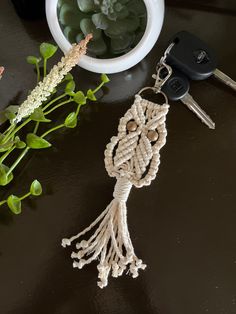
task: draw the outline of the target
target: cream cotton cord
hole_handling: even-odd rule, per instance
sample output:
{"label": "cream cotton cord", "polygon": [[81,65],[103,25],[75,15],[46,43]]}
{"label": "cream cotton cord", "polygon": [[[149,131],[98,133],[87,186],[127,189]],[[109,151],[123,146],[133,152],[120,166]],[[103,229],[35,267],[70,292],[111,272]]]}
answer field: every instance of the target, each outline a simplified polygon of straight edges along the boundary
{"label": "cream cotton cord", "polygon": [[[127,208],[126,204],[131,189],[133,185],[138,188],[149,185],[156,176],[160,162],[160,149],[165,145],[167,132],[165,122],[169,107],[167,103],[159,105],[142,98],[140,95],[136,95],[134,103],[131,107],[121,119],[118,128],[118,135],[112,138],[105,151],[105,165],[108,175],[117,179],[113,195],[114,199],[94,222],[77,235],[70,238],[64,238],[62,241],[62,247],[70,246],[73,241],[77,241],[76,246],[77,251],[71,254],[73,261],[73,267],[81,269],[85,265],[90,263],[95,260],[98,260],[98,286],[102,288],[108,285],[108,277],[110,273],[114,277],[121,276],[125,270],[132,274],[133,279],[137,277],[139,269],[145,269],[146,265],[135,254],[128,229],[127,220]],[[80,238],[93,230],[95,230],[88,240],[80,240]]]}

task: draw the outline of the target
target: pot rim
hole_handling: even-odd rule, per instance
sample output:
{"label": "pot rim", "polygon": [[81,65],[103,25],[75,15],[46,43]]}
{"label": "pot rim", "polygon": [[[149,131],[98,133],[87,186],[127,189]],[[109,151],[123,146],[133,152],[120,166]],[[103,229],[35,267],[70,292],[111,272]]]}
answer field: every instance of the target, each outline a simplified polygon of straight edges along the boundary
{"label": "pot rim", "polygon": [[[159,36],[162,26],[164,18],[164,0],[143,0],[146,7],[147,13],[147,23],[145,31],[141,39],[137,45],[131,50],[127,53],[121,56],[113,58],[101,59],[91,57],[86,55],[81,58],[78,65],[85,69],[93,72],[102,73],[107,73],[107,74],[120,72],[128,69],[140,62],[144,57],[148,54],[155,44]],[[49,28],[54,39],[58,45],[64,53],[68,51],[71,47],[71,43],[67,39],[63,33],[59,23],[57,11],[57,6],[58,0],[46,0],[46,15]],[[159,15],[155,14],[158,10]]]}

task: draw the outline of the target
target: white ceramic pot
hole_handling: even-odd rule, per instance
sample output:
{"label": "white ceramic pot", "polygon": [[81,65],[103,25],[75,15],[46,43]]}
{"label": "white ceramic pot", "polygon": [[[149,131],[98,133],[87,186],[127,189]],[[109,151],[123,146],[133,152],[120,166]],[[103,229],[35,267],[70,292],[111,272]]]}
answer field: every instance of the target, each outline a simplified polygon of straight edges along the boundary
{"label": "white ceramic pot", "polygon": [[[140,62],[149,52],[152,49],[158,38],[162,27],[164,16],[164,0],[143,0],[146,6],[147,12],[147,24],[145,32],[141,40],[132,50],[125,54],[121,56],[115,58],[105,59],[100,59],[87,56],[83,56],[79,62],[79,66],[90,71],[98,73],[107,73],[107,74],[120,72],[128,69]],[[64,35],[59,24],[57,12],[57,4],[58,0],[46,0],[46,14],[49,27],[53,37],[56,42],[63,52],[66,52],[70,49],[71,45],[67,39]]]}

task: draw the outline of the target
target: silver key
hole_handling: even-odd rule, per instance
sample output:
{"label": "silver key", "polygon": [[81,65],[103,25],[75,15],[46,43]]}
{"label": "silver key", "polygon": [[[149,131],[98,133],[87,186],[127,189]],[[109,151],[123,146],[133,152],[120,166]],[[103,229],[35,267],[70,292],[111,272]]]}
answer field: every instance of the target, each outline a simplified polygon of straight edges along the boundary
{"label": "silver key", "polygon": [[234,90],[236,91],[236,81],[235,81],[227,75],[218,69],[215,69],[213,73],[214,76],[225,84],[230,87]]}
{"label": "silver key", "polygon": [[192,112],[196,114],[199,119],[211,129],[215,129],[215,124],[210,117],[206,113],[198,104],[189,93],[190,85],[189,81],[185,75],[177,70],[172,68],[172,74],[162,87],[162,91],[165,93],[169,100],[175,101],[179,100],[189,108]]}
{"label": "silver key", "polygon": [[206,114],[206,113],[198,104],[188,92],[185,96],[180,99],[182,103],[186,105],[189,109],[197,115],[201,121],[207,125],[210,129],[215,129],[215,124],[212,120],[209,115]]}

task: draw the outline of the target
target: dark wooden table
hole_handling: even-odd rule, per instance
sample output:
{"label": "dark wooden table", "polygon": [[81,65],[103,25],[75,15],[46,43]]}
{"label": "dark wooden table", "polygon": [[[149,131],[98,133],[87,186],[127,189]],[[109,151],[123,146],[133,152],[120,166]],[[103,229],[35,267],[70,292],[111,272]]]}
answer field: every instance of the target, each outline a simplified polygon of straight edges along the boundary
{"label": "dark wooden table", "polygon": [[[218,51],[220,68],[236,79],[235,57],[236,49],[235,33],[236,21],[236,1],[171,1],[167,3],[165,22],[160,38],[155,47],[145,60],[131,70],[110,77],[109,92],[96,104],[91,104],[81,114],[79,129],[53,136],[54,148],[46,152],[31,154],[19,171],[14,184],[1,192],[1,197],[12,192],[23,193],[33,178],[41,180],[45,188],[44,196],[26,204],[22,215],[14,216],[2,207],[0,214],[0,314],[7,314],[155,314],[236,314],[236,195],[235,191],[236,169],[236,93],[213,79],[192,84],[191,92],[216,123],[216,131],[210,130],[180,103],[172,104],[167,123],[168,131],[168,143],[162,151],[162,162],[157,180],[150,187],[132,191],[128,204],[128,219],[131,236],[138,255],[148,264],[148,268],[135,280],[128,276],[117,279],[110,278],[109,286],[101,291],[96,285],[97,274],[96,262],[80,271],[74,270],[71,265],[70,250],[63,250],[60,245],[61,238],[77,232],[89,224],[111,200],[114,180],[108,177],[103,164],[103,154],[106,143],[116,131],[118,120],[131,104],[133,94],[146,84],[152,83],[151,74],[169,39],[176,31],[185,29],[196,33]],[[24,59],[29,54],[36,54],[41,41],[52,41],[46,21],[23,21],[17,15],[10,1],[0,0],[0,63],[6,67],[6,74],[0,85],[1,108],[12,102],[21,102],[25,97],[28,89],[32,89],[35,75]],[[82,90],[94,85],[99,76],[77,68],[74,72]]]}

